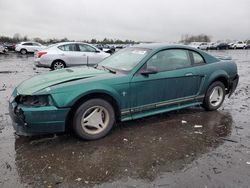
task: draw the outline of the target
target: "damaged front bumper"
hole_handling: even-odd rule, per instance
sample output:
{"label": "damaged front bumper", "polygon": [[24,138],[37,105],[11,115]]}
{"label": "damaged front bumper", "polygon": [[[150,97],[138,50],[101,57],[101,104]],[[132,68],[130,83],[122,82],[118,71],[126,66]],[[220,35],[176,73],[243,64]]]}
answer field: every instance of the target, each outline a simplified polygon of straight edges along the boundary
{"label": "damaged front bumper", "polygon": [[68,108],[59,109],[54,106],[34,107],[29,107],[19,104],[17,104],[14,100],[9,102],[9,113],[11,118],[13,122],[13,126],[15,130],[17,135],[27,136],[45,134],[56,133],[65,131],[65,121],[68,113],[70,109]]}
{"label": "damaged front bumper", "polygon": [[228,96],[229,98],[235,90],[238,84],[239,80],[239,76],[237,73],[236,76],[235,76],[230,79],[229,80]]}

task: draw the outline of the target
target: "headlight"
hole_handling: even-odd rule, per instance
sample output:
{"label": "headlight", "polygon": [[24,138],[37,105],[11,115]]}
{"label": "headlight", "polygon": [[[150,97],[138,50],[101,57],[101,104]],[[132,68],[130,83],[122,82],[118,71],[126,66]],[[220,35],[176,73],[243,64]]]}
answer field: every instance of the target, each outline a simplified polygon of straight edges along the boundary
{"label": "headlight", "polygon": [[16,102],[18,102],[20,104],[27,106],[34,106],[38,107],[45,106],[49,106],[51,104],[50,101],[49,96],[47,95],[42,95],[38,96],[40,95],[28,96],[23,96],[21,95],[16,98]]}

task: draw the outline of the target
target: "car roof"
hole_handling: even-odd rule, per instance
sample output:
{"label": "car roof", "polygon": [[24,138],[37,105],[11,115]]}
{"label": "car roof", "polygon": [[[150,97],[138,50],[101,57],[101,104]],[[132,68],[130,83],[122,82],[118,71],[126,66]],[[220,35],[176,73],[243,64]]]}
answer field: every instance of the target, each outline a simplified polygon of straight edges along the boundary
{"label": "car roof", "polygon": [[132,49],[134,47],[146,48],[154,50],[161,49],[176,48],[189,49],[197,51],[197,49],[189,46],[187,45],[176,44],[160,43],[148,43],[146,44],[141,44],[133,46],[132,45]]}
{"label": "car roof", "polygon": [[78,43],[83,44],[92,45],[87,43],[81,42],[77,42],[71,41],[73,42],[62,42],[56,43],[56,45],[60,45],[73,44]]}

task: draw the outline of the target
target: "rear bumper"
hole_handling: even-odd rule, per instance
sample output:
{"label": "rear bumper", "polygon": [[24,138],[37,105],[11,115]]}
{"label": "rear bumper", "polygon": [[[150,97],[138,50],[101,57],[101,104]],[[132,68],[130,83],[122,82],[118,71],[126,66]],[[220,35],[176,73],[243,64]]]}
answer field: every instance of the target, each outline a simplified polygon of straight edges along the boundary
{"label": "rear bumper", "polygon": [[228,96],[229,98],[235,90],[238,84],[239,80],[239,75],[237,74],[236,76],[232,77],[229,81]]}
{"label": "rear bumper", "polygon": [[36,60],[35,59],[34,64],[36,67],[41,67],[50,68],[51,66],[51,64],[46,63],[42,63],[40,60]]}
{"label": "rear bumper", "polygon": [[17,135],[28,136],[54,133],[63,132],[65,131],[65,122],[69,109],[67,108],[63,109],[59,109],[53,106],[39,107],[27,107],[19,105],[15,102],[10,102],[9,105],[9,113],[13,123],[13,126],[15,130]]}

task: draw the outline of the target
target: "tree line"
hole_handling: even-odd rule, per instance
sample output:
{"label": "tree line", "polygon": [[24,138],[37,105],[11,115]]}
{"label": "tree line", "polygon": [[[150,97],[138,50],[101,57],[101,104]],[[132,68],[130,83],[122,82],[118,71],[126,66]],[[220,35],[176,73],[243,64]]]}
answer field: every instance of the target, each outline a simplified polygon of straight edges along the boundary
{"label": "tree line", "polygon": [[[32,39],[25,35],[26,36],[22,36],[18,33],[17,33],[13,35],[13,37],[4,36],[0,36],[0,42],[17,43],[25,41],[31,41],[38,42],[42,44],[49,44],[61,42],[66,42],[73,41],[75,40],[70,40],[67,38],[66,37],[61,39],[52,38],[50,39],[42,39],[38,37],[32,38]],[[105,38],[102,40],[93,39],[89,40],[77,40],[79,41],[87,43],[96,44],[137,44],[138,42],[132,40],[128,40],[112,39]]]}
{"label": "tree line", "polygon": [[[46,45],[61,42],[66,42],[73,41],[75,40],[70,40],[67,38],[58,39],[54,38],[50,39],[42,39],[38,37],[30,39],[28,36],[22,36],[18,33],[14,34],[13,37],[1,36],[0,37],[0,41],[1,43],[5,42],[14,43],[18,43],[24,41],[33,41],[38,42]],[[186,44],[188,44],[192,42],[211,42],[211,36],[204,34],[194,35],[186,34],[181,36],[181,40],[179,42]],[[102,40],[93,39],[89,40],[79,40],[86,43],[95,44],[136,44],[140,43],[132,40],[128,40],[112,39],[105,38]],[[249,44],[250,44],[250,40],[245,41]]]}
{"label": "tree line", "polygon": [[211,37],[207,35],[203,34],[195,35],[184,34],[186,35],[182,35],[181,38],[180,42],[185,43],[183,44],[187,44],[193,42],[211,42]]}

